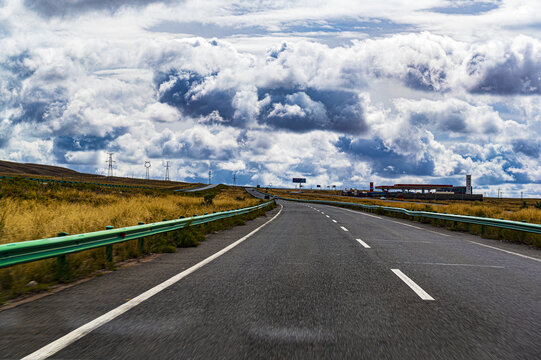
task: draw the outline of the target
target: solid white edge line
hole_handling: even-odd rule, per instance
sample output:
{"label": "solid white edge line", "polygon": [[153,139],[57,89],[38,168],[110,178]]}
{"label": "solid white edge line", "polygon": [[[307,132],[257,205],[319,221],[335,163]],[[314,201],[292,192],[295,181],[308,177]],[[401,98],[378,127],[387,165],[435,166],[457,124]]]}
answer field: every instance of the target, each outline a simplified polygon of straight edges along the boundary
{"label": "solid white edge line", "polygon": [[403,223],[401,222],[390,220],[388,220],[394,223],[399,224],[421,230],[425,230],[425,229],[412,225]]}
{"label": "solid white edge line", "polygon": [[482,246],[497,250],[507,253],[515,255],[521,257],[541,262],[541,259],[533,257],[532,257],[518,253],[507,250],[506,250],[488,245],[473,241],[469,241],[472,243]]}
{"label": "solid white edge line", "polygon": [[364,248],[371,248],[367,243],[360,239],[356,239],[356,241],[360,243]]}
{"label": "solid white edge line", "polygon": [[235,247],[256,233],[265,226],[277,218],[283,210],[283,206],[280,204],[280,211],[271,219],[248,234],[221,250],[200,262],[141,294],[129,301],[123,304],[90,322],[80,327],[21,359],[23,360],[46,359],[94,330],[107,323],[131,309],[192,273]]}
{"label": "solid white edge line", "polygon": [[340,226],[340,228],[344,231],[348,232],[348,229],[343,226]]}
{"label": "solid white edge line", "polygon": [[361,211],[357,211],[344,208],[338,207],[333,207],[339,209],[346,211],[352,212],[354,213],[363,215],[375,218],[382,220],[387,220],[375,215],[367,214]]}
{"label": "solid white edge line", "polygon": [[426,301],[426,300],[430,301],[434,299],[412,280],[401,271],[402,270],[396,269],[391,269],[396,275],[414,291],[421,299]]}
{"label": "solid white edge line", "polygon": [[422,229],[429,232],[434,233],[438,235],[444,236],[448,237],[452,235],[445,234],[438,232],[426,229]]}

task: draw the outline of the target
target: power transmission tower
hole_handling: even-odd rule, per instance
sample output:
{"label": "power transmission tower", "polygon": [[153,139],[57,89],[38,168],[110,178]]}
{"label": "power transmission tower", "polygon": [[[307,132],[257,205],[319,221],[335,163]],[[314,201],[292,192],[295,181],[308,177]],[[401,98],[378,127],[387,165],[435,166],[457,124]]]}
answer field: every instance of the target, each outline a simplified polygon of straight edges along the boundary
{"label": "power transmission tower", "polygon": [[166,165],[165,166],[166,170],[165,175],[165,181],[170,181],[169,170],[170,166],[169,165],[169,161],[166,161]]}
{"label": "power transmission tower", "polygon": [[150,161],[145,161],[146,175],[146,179],[148,183],[149,180],[149,169],[151,166]]}
{"label": "power transmission tower", "polygon": [[212,172],[213,171],[209,170],[208,175],[208,181],[209,185],[211,184],[211,180]]}
{"label": "power transmission tower", "polygon": [[108,153],[109,157],[110,158],[106,161],[108,164],[108,177],[113,177],[113,163],[117,162],[112,160],[114,159],[112,157],[114,153]]}

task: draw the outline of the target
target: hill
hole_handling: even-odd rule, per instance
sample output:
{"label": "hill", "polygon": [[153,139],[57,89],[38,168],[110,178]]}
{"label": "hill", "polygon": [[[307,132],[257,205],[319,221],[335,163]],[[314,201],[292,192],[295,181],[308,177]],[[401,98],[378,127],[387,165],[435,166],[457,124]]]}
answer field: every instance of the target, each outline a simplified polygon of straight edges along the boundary
{"label": "hill", "polygon": [[199,183],[192,183],[172,181],[158,180],[152,179],[148,181],[145,179],[121,177],[108,177],[103,175],[82,173],[68,168],[56,166],[39,164],[25,163],[20,163],[0,160],[0,175],[7,176],[30,176],[34,178],[58,179],[65,180],[98,183],[106,183],[130,185],[146,186],[171,189],[172,190],[196,187],[204,184]]}

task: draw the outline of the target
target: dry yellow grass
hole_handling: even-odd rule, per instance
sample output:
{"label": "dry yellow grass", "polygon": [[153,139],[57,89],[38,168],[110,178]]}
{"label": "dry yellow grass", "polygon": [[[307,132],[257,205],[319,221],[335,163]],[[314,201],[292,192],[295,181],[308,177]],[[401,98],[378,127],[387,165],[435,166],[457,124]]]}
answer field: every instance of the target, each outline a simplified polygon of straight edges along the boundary
{"label": "dry yellow grass", "polygon": [[[147,223],[190,216],[227,210],[255,205],[262,201],[250,196],[244,189],[221,186],[204,192],[191,194],[144,190],[123,190],[83,186],[45,186],[22,180],[0,181],[0,244],[16,242],[57,236],[60,231],[75,234],[102,230],[108,225],[119,227],[136,225],[140,221]],[[0,269],[0,304],[7,299],[38,290],[44,290],[59,280],[57,261],[53,258]],[[104,247],[68,255],[67,260],[68,275],[63,281],[71,281],[112,265],[106,262]],[[135,241],[128,241],[114,246],[115,260],[120,261],[141,255]],[[148,251],[174,251],[166,240],[168,235],[154,235],[155,239],[147,243]],[[33,279],[39,285],[33,288],[26,285]]]}
{"label": "dry yellow grass", "polygon": [[502,199],[500,205],[495,199],[491,199],[485,202],[459,202],[455,201],[445,203],[441,201],[432,204],[414,203],[398,201],[394,202],[352,197],[333,196],[326,193],[311,191],[299,193],[297,191],[274,189],[270,193],[284,197],[315,200],[325,200],[347,202],[405,208],[411,210],[419,210],[462,215],[481,216],[492,218],[520,221],[524,220],[531,223],[541,224],[541,209],[532,207],[536,200],[528,199],[527,208],[520,208],[520,200],[516,199]]}
{"label": "dry yellow grass", "polygon": [[53,237],[62,231],[73,234],[102,230],[109,224],[115,227],[122,227],[136,225],[140,221],[147,223],[188,216],[249,206],[257,204],[259,200],[251,197],[241,189],[231,188],[218,194],[213,200],[212,204],[205,204],[203,196],[183,196],[176,194],[161,196],[155,196],[142,194],[129,197],[121,197],[110,194],[93,194],[92,202],[42,201],[7,198],[0,199],[0,226],[0,243],[8,243],[42,238]]}

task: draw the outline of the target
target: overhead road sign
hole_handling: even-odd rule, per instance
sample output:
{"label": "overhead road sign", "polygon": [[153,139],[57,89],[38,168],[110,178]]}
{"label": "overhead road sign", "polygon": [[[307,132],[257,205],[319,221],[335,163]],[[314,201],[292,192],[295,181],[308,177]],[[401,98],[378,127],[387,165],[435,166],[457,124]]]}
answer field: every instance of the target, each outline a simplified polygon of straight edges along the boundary
{"label": "overhead road sign", "polygon": [[292,181],[294,183],[306,183],[306,178],[293,178]]}

